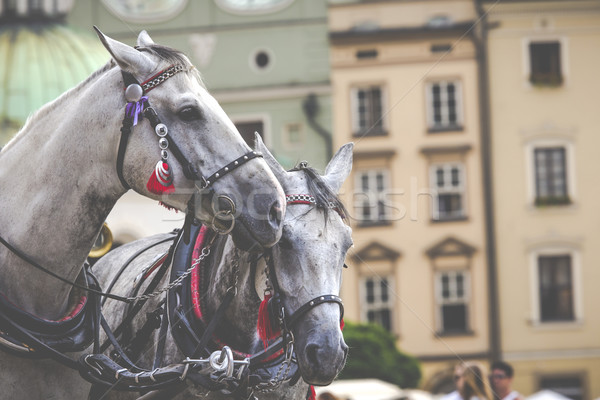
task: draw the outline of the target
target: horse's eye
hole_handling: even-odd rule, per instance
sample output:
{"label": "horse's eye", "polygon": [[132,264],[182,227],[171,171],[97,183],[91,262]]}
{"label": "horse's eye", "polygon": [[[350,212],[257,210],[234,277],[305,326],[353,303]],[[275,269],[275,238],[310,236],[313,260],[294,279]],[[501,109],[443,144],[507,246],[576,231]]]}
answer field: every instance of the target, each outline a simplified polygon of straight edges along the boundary
{"label": "horse's eye", "polygon": [[197,120],[201,118],[201,113],[199,109],[195,107],[187,107],[178,112],[178,114],[179,118],[184,121],[192,121]]}

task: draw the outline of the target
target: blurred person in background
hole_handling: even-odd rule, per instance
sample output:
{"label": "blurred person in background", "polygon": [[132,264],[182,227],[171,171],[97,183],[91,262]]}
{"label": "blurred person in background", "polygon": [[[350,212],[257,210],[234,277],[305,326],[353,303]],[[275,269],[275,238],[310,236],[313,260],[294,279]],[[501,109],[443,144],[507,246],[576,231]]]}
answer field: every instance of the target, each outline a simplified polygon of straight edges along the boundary
{"label": "blurred person in background", "polygon": [[457,383],[457,387],[461,396],[462,400],[494,400],[485,371],[482,365],[478,363],[464,363],[463,370]]}
{"label": "blurred person in background", "polygon": [[524,397],[518,392],[512,389],[512,384],[514,373],[513,367],[509,364],[503,361],[497,361],[492,364],[489,378],[492,390],[496,400],[524,400]]}
{"label": "blurred person in background", "polygon": [[464,367],[464,363],[460,363],[455,366],[453,378],[456,388],[457,389],[441,397],[439,400],[463,400],[459,392],[461,388],[459,385],[459,380],[462,383],[461,379]]}

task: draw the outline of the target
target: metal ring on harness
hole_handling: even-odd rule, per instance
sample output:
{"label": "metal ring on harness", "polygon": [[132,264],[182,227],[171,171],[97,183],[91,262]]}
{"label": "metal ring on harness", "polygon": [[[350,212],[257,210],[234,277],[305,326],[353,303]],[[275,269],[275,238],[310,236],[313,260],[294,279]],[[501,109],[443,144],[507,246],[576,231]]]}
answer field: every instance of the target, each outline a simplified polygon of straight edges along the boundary
{"label": "metal ring on harness", "polygon": [[226,377],[230,377],[233,376],[234,366],[233,354],[231,349],[227,346],[224,346],[221,351],[215,351],[210,355],[209,360],[210,365],[214,370],[219,372],[224,371]]}
{"label": "metal ring on harness", "polygon": [[[211,228],[217,233],[222,235],[226,235],[232,231],[235,225],[235,216],[228,210],[221,210],[216,213],[213,217],[211,223]],[[224,229],[220,228],[216,223],[217,221],[221,222],[222,221],[229,221],[231,222],[230,226]]]}

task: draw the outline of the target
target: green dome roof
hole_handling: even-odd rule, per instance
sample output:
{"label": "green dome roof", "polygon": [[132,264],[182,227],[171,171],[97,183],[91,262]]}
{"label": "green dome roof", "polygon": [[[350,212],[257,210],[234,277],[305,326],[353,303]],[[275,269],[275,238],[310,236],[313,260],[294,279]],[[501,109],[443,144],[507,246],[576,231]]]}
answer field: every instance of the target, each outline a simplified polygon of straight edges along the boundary
{"label": "green dome roof", "polygon": [[109,55],[96,36],[90,33],[80,33],[60,23],[39,23],[35,24],[11,24],[0,27],[0,134],[18,129],[31,113],[69,89],[75,86],[108,61]]}

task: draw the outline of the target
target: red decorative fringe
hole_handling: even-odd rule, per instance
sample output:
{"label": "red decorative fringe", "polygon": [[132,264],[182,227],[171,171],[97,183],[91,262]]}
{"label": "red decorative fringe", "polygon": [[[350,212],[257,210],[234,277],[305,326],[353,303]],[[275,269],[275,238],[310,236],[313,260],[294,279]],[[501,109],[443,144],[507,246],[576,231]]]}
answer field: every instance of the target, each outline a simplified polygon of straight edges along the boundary
{"label": "red decorative fringe", "polygon": [[[157,175],[157,169],[155,168],[150,177],[148,181],[146,186],[149,192],[156,194],[166,194],[174,192],[175,189],[173,184],[171,181],[166,187],[161,181]],[[170,169],[169,171],[170,166],[166,162],[162,162],[162,166],[167,173],[170,174]]]}
{"label": "red decorative fringe", "polygon": [[340,322],[340,329],[343,331],[345,324],[344,319],[343,321],[343,317],[342,320]]}
{"label": "red decorative fringe", "polygon": [[280,329],[275,330],[272,325],[272,322],[269,313],[268,307],[268,303],[272,296],[271,294],[265,294],[264,298],[260,305],[259,310],[257,324],[257,331],[259,336],[263,343],[265,350],[268,346],[268,342],[273,339],[280,335]]}
{"label": "red decorative fringe", "polygon": [[316,400],[316,393],[313,385],[310,385],[309,388],[307,395],[307,400]]}
{"label": "red decorative fringe", "polygon": [[177,212],[178,214],[179,210],[162,202],[160,200],[158,204],[163,207],[170,211],[175,211],[176,214]]}

